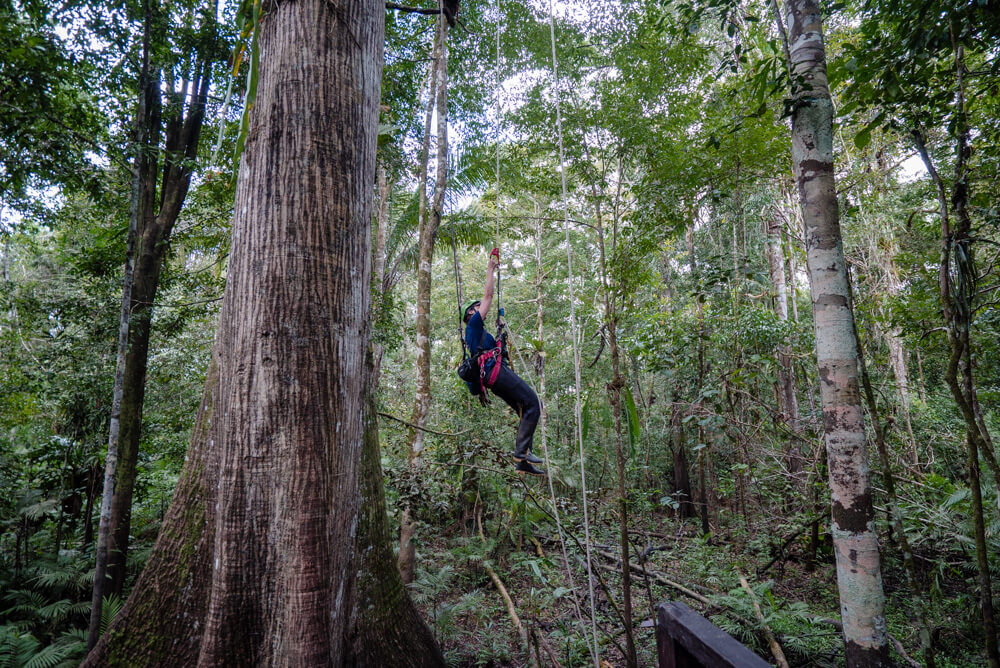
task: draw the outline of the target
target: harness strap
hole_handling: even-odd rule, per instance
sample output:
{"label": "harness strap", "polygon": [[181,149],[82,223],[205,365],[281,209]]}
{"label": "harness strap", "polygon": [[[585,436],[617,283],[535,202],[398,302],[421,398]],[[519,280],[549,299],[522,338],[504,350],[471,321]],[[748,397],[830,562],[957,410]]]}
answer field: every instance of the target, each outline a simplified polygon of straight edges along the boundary
{"label": "harness strap", "polygon": [[[499,374],[500,367],[502,364],[502,340],[499,340],[496,347],[481,353],[478,357],[478,361],[480,369],[480,386],[483,394],[494,385]],[[494,364],[487,379],[486,366],[490,360],[494,360]]]}

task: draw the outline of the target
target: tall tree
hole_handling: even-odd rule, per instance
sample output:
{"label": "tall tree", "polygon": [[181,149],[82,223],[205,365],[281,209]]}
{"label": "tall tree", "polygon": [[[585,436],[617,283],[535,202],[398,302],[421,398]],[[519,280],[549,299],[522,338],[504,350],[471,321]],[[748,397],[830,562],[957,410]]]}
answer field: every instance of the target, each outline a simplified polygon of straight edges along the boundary
{"label": "tall tree", "polygon": [[[438,19],[430,86],[421,169],[419,237],[418,242],[416,311],[415,321],[417,353],[416,358],[416,394],[411,421],[415,426],[410,433],[408,458],[411,471],[415,475],[420,466],[426,427],[431,404],[431,371],[430,367],[431,339],[430,314],[432,268],[434,245],[442,218],[447,177],[448,143],[447,125],[448,53],[447,39],[448,23],[442,14]],[[415,523],[411,507],[405,506],[401,514],[400,545],[398,563],[404,582],[412,582],[415,570]],[[435,187],[429,213],[427,209],[427,182],[431,112],[432,108],[436,110],[437,126]]]}
{"label": "tall tree", "polygon": [[852,667],[889,665],[878,539],[875,531],[853,315],[841,235],[833,167],[833,108],[828,85],[820,6],[813,0],[784,0],[785,23],[776,11],[779,28],[785,41],[790,73],[792,104],[792,160],[804,222],[825,435],[832,503],[832,526],[847,664]]}
{"label": "tall tree", "polygon": [[102,578],[96,582],[94,600],[104,584],[108,593],[121,594],[124,584],[134,488],[140,441],[153,310],[171,236],[190,186],[204,120],[209,89],[216,66],[224,59],[225,48],[219,37],[214,3],[201,8],[197,29],[187,35],[194,47],[192,53],[181,58],[169,57],[168,29],[172,22],[170,8],[155,0],[144,0],[143,11],[144,35],[142,69],[139,78],[140,113],[136,132],[139,148],[136,160],[138,186],[136,248],[130,298],[131,317],[128,326],[128,348],[125,359],[116,470],[106,472],[106,484],[112,487],[111,507],[101,511],[109,514],[111,536],[99,538],[98,553],[106,555],[106,564],[98,563],[98,571],[107,571],[107,582]]}
{"label": "tall tree", "polygon": [[369,246],[384,17],[382,4],[353,0],[335,6],[322,0],[305,0],[275,4],[260,22],[261,66],[257,96],[238,182],[229,274],[207,391],[182,477],[149,563],[117,621],[85,661],[86,666],[122,663],[151,665],[339,665],[346,662],[356,580],[355,544],[358,521],[369,297]]}

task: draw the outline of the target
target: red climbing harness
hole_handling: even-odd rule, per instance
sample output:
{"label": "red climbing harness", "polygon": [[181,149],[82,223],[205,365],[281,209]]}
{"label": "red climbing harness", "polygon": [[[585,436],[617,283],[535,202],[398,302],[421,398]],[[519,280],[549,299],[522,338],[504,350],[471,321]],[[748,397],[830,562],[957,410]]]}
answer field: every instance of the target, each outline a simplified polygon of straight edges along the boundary
{"label": "red climbing harness", "polygon": [[[478,362],[480,370],[480,385],[481,391],[485,394],[486,389],[491,389],[498,377],[503,357],[503,338],[501,337],[497,342],[497,346],[487,351],[482,352],[478,357]],[[486,370],[487,364],[490,360],[494,360],[493,367],[487,379]]]}

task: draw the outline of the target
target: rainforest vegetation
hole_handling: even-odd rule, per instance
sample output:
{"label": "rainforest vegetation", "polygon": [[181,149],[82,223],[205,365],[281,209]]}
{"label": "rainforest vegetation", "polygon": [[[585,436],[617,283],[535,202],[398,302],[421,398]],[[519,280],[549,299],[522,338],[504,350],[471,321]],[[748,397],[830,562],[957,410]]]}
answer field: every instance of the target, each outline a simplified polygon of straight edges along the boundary
{"label": "rainforest vegetation", "polygon": [[[656,604],[681,600],[770,663],[785,666],[1000,666],[993,593],[1000,566],[1000,190],[1000,7],[991,0],[506,0],[388,3],[360,0],[0,0],[0,666],[656,666]],[[518,475],[511,459],[519,419],[499,398],[484,406],[455,372],[464,357],[462,304],[483,297],[491,249],[500,259],[487,329],[502,313],[511,368],[535,390],[543,406],[533,442],[544,476]]]}

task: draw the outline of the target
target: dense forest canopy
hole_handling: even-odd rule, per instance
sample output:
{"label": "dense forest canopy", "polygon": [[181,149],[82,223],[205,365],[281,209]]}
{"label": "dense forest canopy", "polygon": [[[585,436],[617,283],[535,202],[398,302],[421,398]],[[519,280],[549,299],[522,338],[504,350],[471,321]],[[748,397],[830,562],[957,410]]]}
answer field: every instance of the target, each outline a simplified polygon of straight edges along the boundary
{"label": "dense forest canopy", "polygon": [[[800,666],[1000,666],[992,591],[1000,574],[1000,464],[993,438],[1000,425],[1000,8],[989,0],[782,0],[613,0],[374,3],[366,0],[0,1],[0,666],[173,665],[177,660],[238,665],[656,665],[655,605],[680,599],[771,663]],[[519,419],[498,398],[485,407],[454,372],[463,358],[462,304],[484,297],[489,251],[498,247],[501,266],[487,328],[502,308],[512,369],[537,392],[542,409],[533,442],[544,476],[517,476],[511,460]],[[303,603],[296,587],[330,594]]]}

